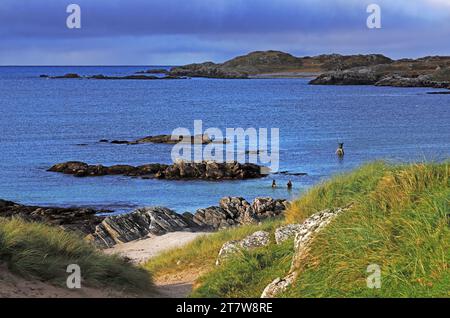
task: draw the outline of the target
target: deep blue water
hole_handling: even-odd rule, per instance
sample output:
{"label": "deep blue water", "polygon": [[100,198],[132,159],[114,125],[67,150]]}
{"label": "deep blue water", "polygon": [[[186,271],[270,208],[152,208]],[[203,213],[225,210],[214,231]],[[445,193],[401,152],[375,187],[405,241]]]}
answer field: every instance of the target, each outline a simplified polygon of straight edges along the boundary
{"label": "deep blue water", "polygon": [[[107,207],[122,211],[138,206],[159,205],[170,207],[182,212],[217,204],[222,196],[242,196],[250,200],[257,196],[270,196],[280,198],[291,198],[323,179],[376,159],[403,162],[447,159],[450,155],[450,96],[425,94],[433,89],[360,86],[309,86],[306,79],[291,79],[231,80],[203,79],[156,81],[47,80],[39,78],[39,74],[60,75],[71,72],[87,75],[101,74],[114,75],[127,75],[149,67],[0,67],[0,198],[28,204],[67,206],[71,205]],[[219,182],[144,180],[118,176],[79,178],[47,172],[47,168],[57,162],[76,160],[107,165],[120,164],[169,163],[172,146],[151,144],[129,146],[97,143],[101,139],[137,139],[148,135],[168,134],[176,127],[192,128],[195,119],[203,119],[204,127],[233,128],[280,128],[280,169],[295,172],[307,172],[308,176],[286,176],[278,175],[256,180]],[[346,157],[340,162],[334,154],[338,140],[345,142]],[[283,186],[291,178],[295,188],[289,193]],[[270,185],[274,177],[281,187],[273,190]]]}

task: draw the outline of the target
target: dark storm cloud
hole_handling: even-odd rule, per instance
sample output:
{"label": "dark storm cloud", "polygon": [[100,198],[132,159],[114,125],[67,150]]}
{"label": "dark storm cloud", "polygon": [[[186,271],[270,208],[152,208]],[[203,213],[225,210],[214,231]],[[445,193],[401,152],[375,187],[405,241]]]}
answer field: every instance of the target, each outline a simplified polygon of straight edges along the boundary
{"label": "dark storm cloud", "polygon": [[[35,64],[44,61],[74,64],[83,63],[155,63],[158,58],[163,62],[180,63],[206,59],[222,59],[254,49],[282,49],[301,54],[311,54],[337,51],[346,53],[379,51],[396,55],[413,55],[422,53],[424,44],[431,45],[436,52],[442,53],[449,49],[448,41],[441,41],[449,34],[450,1],[444,0],[389,1],[343,0],[70,0],[0,0],[0,64]],[[374,1],[382,7],[383,30],[367,30],[365,23],[367,17],[366,6]],[[66,8],[69,3],[79,4],[82,9],[82,28],[78,30],[67,30],[65,23],[67,17]]]}

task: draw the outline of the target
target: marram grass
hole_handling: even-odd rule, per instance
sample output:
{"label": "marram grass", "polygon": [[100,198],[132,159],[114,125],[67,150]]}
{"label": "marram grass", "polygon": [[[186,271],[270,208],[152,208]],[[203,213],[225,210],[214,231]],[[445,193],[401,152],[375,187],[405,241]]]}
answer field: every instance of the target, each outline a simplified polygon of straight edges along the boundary
{"label": "marram grass", "polygon": [[[449,163],[428,163],[408,165],[391,165],[381,162],[376,162],[364,166],[352,172],[337,176],[328,181],[314,187],[294,202],[286,213],[286,223],[299,223],[312,214],[321,210],[354,204],[350,210],[340,215],[317,235],[307,256],[301,264],[295,264],[299,275],[297,281],[281,297],[448,297],[450,288],[450,272],[448,266],[450,258],[450,241],[449,218],[450,210]],[[200,278],[192,296],[197,297],[258,297],[266,285],[277,277],[283,277],[288,271],[293,251],[290,243],[262,248],[240,254],[218,267],[212,265],[222,243],[226,240],[240,238],[260,228],[245,227],[230,230],[197,240],[186,248],[166,253],[148,264],[148,268],[165,272],[173,271],[190,265],[196,267],[207,266],[207,273]],[[368,267],[375,263],[381,270],[381,288],[371,289],[367,287]],[[273,233],[275,225],[264,227]],[[180,263],[176,261],[185,259]]]}
{"label": "marram grass", "polygon": [[76,264],[80,266],[82,279],[82,286],[97,287],[109,287],[119,291],[143,293],[151,293],[153,288],[151,276],[147,271],[136,267],[115,256],[108,256],[95,249],[76,234],[66,232],[60,229],[42,224],[26,222],[18,219],[7,220],[0,218],[0,262],[4,264],[14,273],[29,279],[35,279],[51,283],[58,286],[65,286],[67,277],[66,269],[69,264]]}

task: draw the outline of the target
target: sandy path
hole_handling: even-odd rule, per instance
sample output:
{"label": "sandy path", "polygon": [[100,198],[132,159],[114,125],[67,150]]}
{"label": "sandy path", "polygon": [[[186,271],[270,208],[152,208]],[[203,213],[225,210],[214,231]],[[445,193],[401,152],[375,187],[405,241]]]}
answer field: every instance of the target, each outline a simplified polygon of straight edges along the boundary
{"label": "sandy path", "polygon": [[142,263],[151,258],[154,257],[163,252],[171,249],[180,247],[187,244],[200,236],[210,234],[206,232],[172,232],[161,236],[150,236],[144,239],[116,245],[114,247],[104,250],[105,253],[110,254],[118,254],[129,259],[136,264]]}
{"label": "sandy path", "polygon": [[[181,247],[189,243],[199,236],[211,234],[207,232],[173,232],[160,236],[149,236],[148,238],[117,245],[103,251],[108,254],[117,254],[129,258],[133,263],[138,264],[142,263],[151,258],[156,256],[165,251],[175,248]],[[201,271],[187,271],[155,278],[155,284],[157,288],[158,297],[169,298],[185,298],[191,293],[195,280],[201,275]]]}

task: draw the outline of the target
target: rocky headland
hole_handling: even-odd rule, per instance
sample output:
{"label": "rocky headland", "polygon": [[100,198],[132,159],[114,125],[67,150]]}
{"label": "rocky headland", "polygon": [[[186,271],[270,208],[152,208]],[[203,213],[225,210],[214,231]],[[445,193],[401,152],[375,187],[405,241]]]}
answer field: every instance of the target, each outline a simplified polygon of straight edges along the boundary
{"label": "rocky headland", "polygon": [[196,212],[179,214],[172,210],[164,207],[153,207],[139,208],[127,214],[115,215],[96,215],[102,211],[86,208],[67,208],[28,206],[0,199],[0,217],[8,218],[17,217],[32,222],[38,222],[60,227],[66,230],[73,231],[80,233],[99,248],[107,248],[115,245],[145,238],[151,235],[160,236],[168,233],[184,231],[191,232],[207,232],[216,231],[220,229],[259,222],[265,219],[281,216],[289,203],[285,200],[268,198],[264,197],[254,199],[252,204],[240,197],[225,197],[220,200],[219,205],[197,210]]}
{"label": "rocky headland", "polygon": [[377,65],[350,68],[326,72],[311,81],[310,84],[319,85],[370,85],[383,86],[406,87],[450,88],[450,57],[426,57],[417,59],[405,59]]}
{"label": "rocky headland", "polygon": [[380,55],[357,55],[345,56],[336,54],[326,55],[321,55],[313,57],[296,57],[290,54],[278,51],[256,51],[243,56],[237,57],[223,63],[218,63],[208,62],[175,67],[170,70],[169,74],[175,76],[203,77],[210,78],[226,78],[233,79],[271,77],[271,73],[275,77],[303,77],[305,73],[312,77],[318,73],[345,68],[374,65],[391,62],[391,59]]}
{"label": "rocky headland", "polygon": [[[430,56],[414,59],[405,59],[393,60],[381,54],[353,55],[327,54],[312,56],[297,57],[285,52],[269,50],[271,51],[257,51],[220,63],[209,62],[197,63],[174,67],[169,70],[163,69],[148,70],[136,72],[136,74],[124,76],[109,76],[101,75],[87,76],[71,73],[60,76],[39,75],[43,78],[60,79],[87,79],[110,80],[148,80],[181,79],[196,77],[211,78],[234,79],[269,78],[313,78],[309,83],[313,85],[366,85],[406,87],[450,88],[450,56]],[[155,76],[161,73],[165,76]]]}
{"label": "rocky headland", "polygon": [[380,54],[356,55],[345,55],[335,54],[300,57],[296,57],[290,54],[278,51],[258,51],[237,57],[223,63],[217,63],[209,62],[193,64],[172,68],[168,74],[175,76],[239,79],[246,78],[272,78],[315,77],[309,84],[318,85],[368,85],[406,87],[450,88],[450,56],[433,56],[414,59],[407,59],[393,60]]}
{"label": "rocky headland", "polygon": [[59,163],[52,166],[47,171],[72,175],[76,177],[95,177],[109,175],[123,175],[132,177],[151,178],[173,180],[192,180],[196,179],[203,180],[240,180],[258,178],[266,177],[264,173],[265,168],[256,164],[235,162],[231,163],[205,162],[176,162],[171,165],[161,164],[147,164],[138,166],[124,165],[115,165],[111,166],[97,165],[90,165],[86,163],[77,161],[68,161],[70,162]]}

